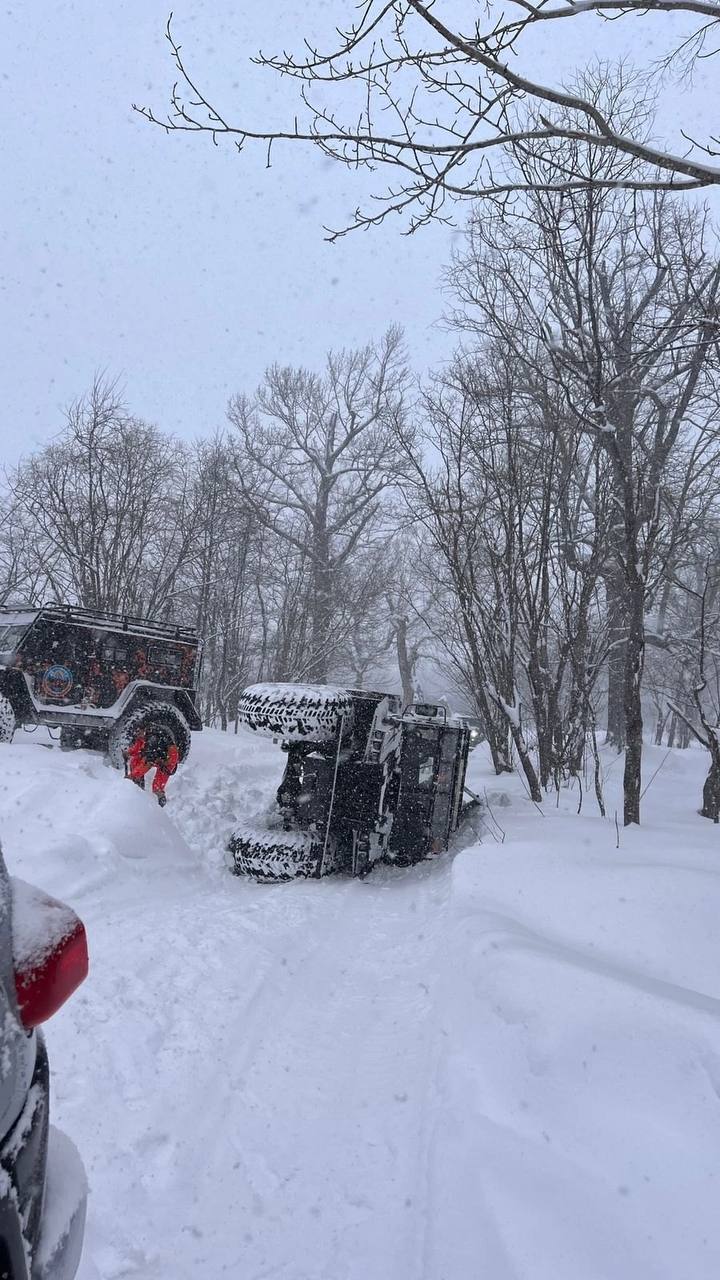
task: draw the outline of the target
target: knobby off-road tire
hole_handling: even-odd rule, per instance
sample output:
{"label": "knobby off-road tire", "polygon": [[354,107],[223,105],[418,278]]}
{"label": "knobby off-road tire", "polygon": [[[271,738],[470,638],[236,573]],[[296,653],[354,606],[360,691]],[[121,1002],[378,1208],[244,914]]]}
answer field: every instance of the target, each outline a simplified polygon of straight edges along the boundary
{"label": "knobby off-road tire", "polygon": [[191,731],[187,721],[177,707],[171,703],[158,701],[146,703],[134,709],[115,723],[110,732],[108,744],[108,755],[113,766],[120,770],[125,769],[125,754],[140,732],[146,733],[152,728],[162,728],[170,733],[179,753],[179,762],[183,763],[189,753],[191,742]]}
{"label": "knobby off-road tire", "polygon": [[353,705],[351,696],[346,690],[331,686],[317,686],[286,683],[263,683],[247,687],[239,699],[239,718],[250,728],[288,741],[320,743],[332,740],[342,726],[343,734],[351,728],[353,721]]}
{"label": "knobby off-road tire", "polygon": [[11,702],[4,694],[0,694],[0,743],[8,743],[12,740],[17,724],[15,713]]}
{"label": "knobby off-road tire", "polygon": [[228,844],[228,861],[231,871],[238,875],[246,875],[261,881],[286,881],[300,877],[310,878],[319,876],[324,844],[314,833],[294,831],[287,832],[279,828],[256,826],[244,824],[233,833]]}

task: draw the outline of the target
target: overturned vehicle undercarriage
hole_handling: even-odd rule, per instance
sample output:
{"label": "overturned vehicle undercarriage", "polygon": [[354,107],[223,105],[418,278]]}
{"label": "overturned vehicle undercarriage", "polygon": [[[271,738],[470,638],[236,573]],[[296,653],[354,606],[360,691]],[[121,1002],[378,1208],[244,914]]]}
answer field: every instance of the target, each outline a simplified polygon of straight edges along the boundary
{"label": "overturned vehicle undercarriage", "polygon": [[448,720],[445,709],[421,703],[403,710],[399,698],[391,694],[294,684],[259,684],[245,689],[239,704],[240,719],[249,727],[279,739],[288,760],[273,809],[258,826],[244,825],[234,832],[227,846],[231,870],[263,880],[287,880],[298,876],[318,877],[337,870],[364,876],[378,861],[406,866],[447,849],[450,838],[474,800],[462,803],[470,738],[466,724]]}

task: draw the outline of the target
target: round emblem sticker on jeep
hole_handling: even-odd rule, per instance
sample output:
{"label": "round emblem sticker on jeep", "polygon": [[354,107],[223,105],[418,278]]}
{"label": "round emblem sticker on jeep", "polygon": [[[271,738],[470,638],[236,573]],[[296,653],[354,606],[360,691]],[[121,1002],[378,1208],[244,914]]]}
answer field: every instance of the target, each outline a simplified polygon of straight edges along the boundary
{"label": "round emblem sticker on jeep", "polygon": [[73,686],[73,674],[65,665],[53,665],[44,672],[41,686],[43,694],[48,698],[59,699],[66,697],[70,692]]}

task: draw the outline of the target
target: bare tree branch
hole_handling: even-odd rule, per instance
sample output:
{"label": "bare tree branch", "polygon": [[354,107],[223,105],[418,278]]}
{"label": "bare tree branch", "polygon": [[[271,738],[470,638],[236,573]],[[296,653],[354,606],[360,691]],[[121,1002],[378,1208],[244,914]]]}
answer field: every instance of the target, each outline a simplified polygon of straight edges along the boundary
{"label": "bare tree branch", "polygon": [[[570,192],[612,186],[635,190],[691,190],[720,184],[720,167],[712,162],[718,147],[712,136],[694,140],[680,127],[681,147],[673,149],[652,141],[643,109],[619,110],[617,102],[601,103],[582,70],[571,83],[557,85],[537,80],[522,71],[519,55],[526,51],[525,35],[538,24],[572,19],[587,22],[611,15],[654,24],[655,35],[668,14],[688,13],[703,19],[703,25],[683,43],[686,61],[709,55],[704,45],[710,30],[720,30],[720,6],[705,0],[586,0],[554,6],[509,0],[519,16],[494,15],[477,0],[478,17],[467,35],[441,19],[437,5],[420,0],[364,0],[357,20],[338,32],[339,42],[330,52],[321,52],[305,40],[305,56],[260,54],[254,61],[278,75],[300,81],[301,114],[286,128],[269,128],[262,123],[235,119],[232,112],[219,109],[189,70],[169,19],[166,33],[177,77],[166,116],[148,106],[133,105],[148,121],[169,131],[209,134],[215,145],[227,138],[241,151],[248,143],[264,147],[270,164],[273,144],[287,142],[316,145],[325,156],[354,168],[397,170],[397,181],[373,197],[373,208],[356,210],[352,224],[330,233],[331,240],[355,227],[378,225],[390,212],[409,214],[409,232],[434,219],[447,220],[453,202],[487,198],[503,203],[534,186],[545,191]],[[521,167],[526,148],[544,146],[550,176],[542,184]],[[568,173],[552,144],[556,141],[576,143],[575,168]],[[309,92],[318,83],[335,91],[337,106],[314,101]],[[595,163],[599,154],[624,161],[625,170],[610,175]],[[650,93],[659,71],[645,79],[642,94]],[[664,61],[679,55],[670,38]]]}

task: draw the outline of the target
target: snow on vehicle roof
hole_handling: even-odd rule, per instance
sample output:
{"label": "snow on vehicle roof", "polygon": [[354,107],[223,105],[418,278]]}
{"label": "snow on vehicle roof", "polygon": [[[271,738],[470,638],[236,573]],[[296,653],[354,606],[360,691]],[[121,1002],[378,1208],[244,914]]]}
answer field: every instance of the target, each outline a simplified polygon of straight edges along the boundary
{"label": "snow on vehicle roof", "polygon": [[265,698],[273,702],[289,702],[296,703],[303,700],[313,703],[333,703],[339,698],[348,699],[349,695],[347,689],[332,685],[314,685],[301,683],[279,682],[261,682],[246,687],[243,693],[244,698],[250,696]]}

